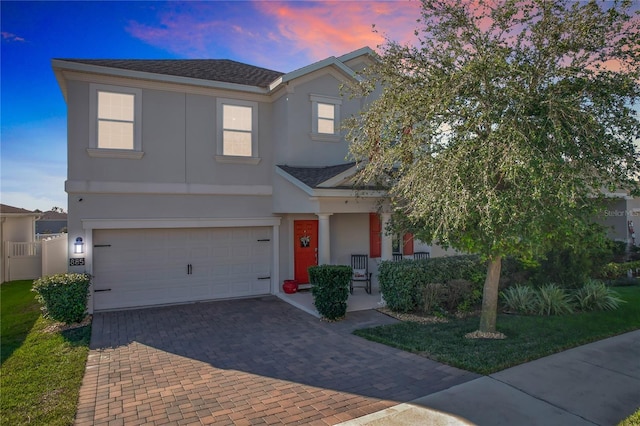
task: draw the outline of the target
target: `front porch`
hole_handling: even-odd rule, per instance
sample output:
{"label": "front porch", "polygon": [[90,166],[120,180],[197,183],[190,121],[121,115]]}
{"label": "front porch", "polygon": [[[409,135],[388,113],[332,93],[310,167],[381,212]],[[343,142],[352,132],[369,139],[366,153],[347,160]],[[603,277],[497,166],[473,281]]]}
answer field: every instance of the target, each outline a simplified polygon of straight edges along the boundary
{"label": "front porch", "polygon": [[[381,302],[382,298],[378,288],[373,286],[371,294],[367,294],[363,288],[355,288],[354,293],[349,295],[347,302],[347,313],[357,311],[375,309],[383,306]],[[305,289],[292,294],[288,294],[283,292],[278,293],[277,296],[288,303],[316,317],[321,318],[315,307],[313,296],[310,289]]]}

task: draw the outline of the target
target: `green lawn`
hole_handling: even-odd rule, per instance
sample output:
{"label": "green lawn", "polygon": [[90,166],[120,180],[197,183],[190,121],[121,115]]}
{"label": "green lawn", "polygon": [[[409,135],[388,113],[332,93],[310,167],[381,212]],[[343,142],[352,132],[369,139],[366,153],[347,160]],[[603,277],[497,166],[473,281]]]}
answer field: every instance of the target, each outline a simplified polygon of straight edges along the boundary
{"label": "green lawn", "polygon": [[0,383],[0,424],[5,425],[38,424],[43,425],[68,425],[73,423],[76,412],[79,390],[84,373],[91,330],[90,326],[55,332],[47,331],[55,323],[40,316],[40,305],[34,300],[35,293],[30,292],[32,281],[15,281],[0,285],[1,309],[0,319],[2,330],[1,338],[2,356]]}
{"label": "green lawn", "polygon": [[465,339],[464,335],[478,329],[479,318],[475,317],[436,324],[421,324],[409,322],[354,331],[359,336],[421,355],[449,365],[482,374],[488,374],[570,348],[640,328],[640,286],[620,287],[615,289],[626,302],[618,310],[583,313],[570,315],[546,317],[511,315],[498,315],[497,330],[507,335],[506,340]]}
{"label": "green lawn", "polygon": [[637,410],[637,411],[626,419],[621,422],[620,422],[618,426],[640,426],[640,409]]}

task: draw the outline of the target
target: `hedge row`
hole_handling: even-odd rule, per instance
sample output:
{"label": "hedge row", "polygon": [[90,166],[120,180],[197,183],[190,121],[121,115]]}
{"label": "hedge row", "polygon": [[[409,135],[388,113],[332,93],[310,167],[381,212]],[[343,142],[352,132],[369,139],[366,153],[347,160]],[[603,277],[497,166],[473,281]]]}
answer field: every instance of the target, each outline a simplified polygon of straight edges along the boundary
{"label": "hedge row", "polygon": [[[474,291],[483,284],[486,273],[486,263],[480,260],[480,256],[470,255],[427,259],[423,260],[403,260],[399,262],[383,261],[379,268],[379,279],[381,291],[389,309],[399,312],[409,312],[418,309],[429,311],[447,301],[448,308],[452,309],[452,298],[463,302],[473,295]],[[462,296],[451,297],[452,293],[462,293]],[[455,287],[449,284],[457,281]]]}
{"label": "hedge row", "polygon": [[623,278],[627,277],[628,271],[636,271],[640,269],[640,261],[631,261],[633,262],[619,263],[609,263],[600,270],[599,277],[600,278],[608,280],[614,280],[619,278]]}

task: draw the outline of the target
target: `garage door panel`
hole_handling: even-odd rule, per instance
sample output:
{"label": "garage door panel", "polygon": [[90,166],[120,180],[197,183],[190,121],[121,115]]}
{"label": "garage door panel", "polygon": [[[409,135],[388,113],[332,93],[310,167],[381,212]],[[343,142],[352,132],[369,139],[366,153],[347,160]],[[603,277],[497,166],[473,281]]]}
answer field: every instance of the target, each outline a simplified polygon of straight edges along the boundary
{"label": "garage door panel", "polygon": [[[94,247],[93,258],[94,290],[111,290],[94,292],[94,309],[103,310],[130,307],[268,294],[271,289],[271,279],[257,280],[261,277],[269,277],[271,268],[271,227],[255,228],[160,229],[116,230],[94,230],[94,245],[105,245],[109,247]],[[186,265],[191,265],[191,274],[188,269]]]}

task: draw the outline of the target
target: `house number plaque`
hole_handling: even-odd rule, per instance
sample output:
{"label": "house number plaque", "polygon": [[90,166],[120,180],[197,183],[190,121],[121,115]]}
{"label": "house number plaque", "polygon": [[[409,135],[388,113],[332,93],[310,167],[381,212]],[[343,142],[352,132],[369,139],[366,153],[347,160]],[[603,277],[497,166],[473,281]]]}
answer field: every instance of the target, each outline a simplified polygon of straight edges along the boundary
{"label": "house number plaque", "polygon": [[70,258],[69,261],[69,265],[72,266],[81,266],[85,265],[85,258]]}

